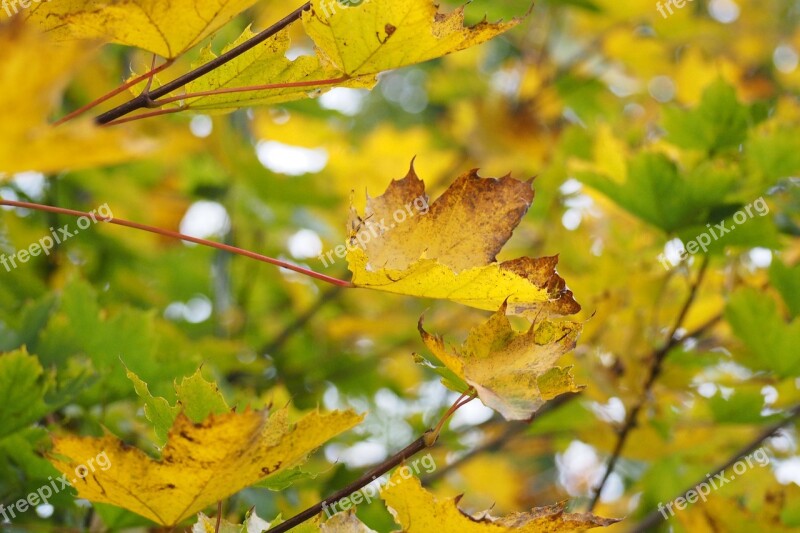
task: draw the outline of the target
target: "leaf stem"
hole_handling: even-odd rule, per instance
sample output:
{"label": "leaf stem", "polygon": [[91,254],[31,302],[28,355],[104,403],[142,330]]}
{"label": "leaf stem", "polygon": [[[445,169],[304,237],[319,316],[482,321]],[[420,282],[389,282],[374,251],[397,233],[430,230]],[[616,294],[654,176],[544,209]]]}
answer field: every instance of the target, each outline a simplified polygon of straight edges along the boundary
{"label": "leaf stem", "polygon": [[250,258],[262,262],[267,263],[287,269],[337,286],[350,288],[354,287],[350,282],[322,274],[288,262],[276,259],[233,246],[191,236],[168,230],[113,217],[104,217],[98,214],[32,203],[0,199],[0,205],[4,205],[78,217],[90,217],[100,221],[148,232],[167,237],[194,243]]}
{"label": "leaf stem", "polygon": [[[649,374],[639,398],[630,411],[623,426],[619,432],[616,443],[602,478],[595,488],[593,496],[588,508],[588,512],[592,511],[598,502],[604,486],[613,472],[620,457],[629,436],[636,424],[639,413],[645,404],[652,388],[661,373],[664,361],[670,351],[679,341],[677,334],[683,323],[688,312],[696,297],[705,275],[709,261],[707,254],[703,260],[696,280],[692,285],[688,296],[663,346],[653,353]],[[715,319],[711,324],[717,323]]]}
{"label": "leaf stem", "polygon": [[268,533],[283,533],[314,517],[328,507],[328,502],[335,502],[359,490],[379,478],[390,470],[421,451],[434,445],[435,441],[431,436],[432,431],[428,431],[416,440],[400,451],[363,475],[355,481],[316,504],[282,523],[268,530]]}
{"label": "leaf stem", "polygon": [[174,59],[170,59],[158,67],[152,69],[148,72],[130,80],[103,96],[75,110],[53,123],[53,126],[58,126],[75,118],[81,115],[87,111],[123,92],[133,86],[147,79],[152,80],[152,77],[164,70],[173,64]]}
{"label": "leaf stem", "polygon": [[265,41],[301,18],[303,12],[311,8],[311,3],[307,2],[282,19],[246,41],[206,63],[152,91],[146,92],[95,118],[96,124],[106,124],[116,120],[138,109],[152,107],[154,100],[165,96],[227,63]]}
{"label": "leaf stem", "polygon": [[445,423],[459,408],[475,399],[476,393],[473,389],[469,389],[460,396],[459,397],[442,417],[433,431],[433,436],[434,440],[438,440],[438,437]]}

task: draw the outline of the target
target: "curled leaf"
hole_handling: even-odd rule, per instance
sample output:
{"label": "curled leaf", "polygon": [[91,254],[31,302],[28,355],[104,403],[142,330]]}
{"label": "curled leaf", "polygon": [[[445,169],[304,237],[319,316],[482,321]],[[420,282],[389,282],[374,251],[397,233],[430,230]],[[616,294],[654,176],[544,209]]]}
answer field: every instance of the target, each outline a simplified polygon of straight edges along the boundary
{"label": "curled leaf", "polygon": [[[576,385],[569,369],[555,366],[559,358],[574,348],[582,327],[580,323],[565,321],[544,321],[532,324],[527,331],[519,333],[513,330],[507,317],[504,304],[487,322],[471,330],[465,343],[460,347],[446,347],[443,338],[425,332],[420,319],[419,330],[424,342],[444,368],[475,389],[483,403],[502,414],[507,420],[521,420],[530,418],[544,402],[564,393],[578,391],[583,388]],[[450,374],[442,373],[447,378]]]}

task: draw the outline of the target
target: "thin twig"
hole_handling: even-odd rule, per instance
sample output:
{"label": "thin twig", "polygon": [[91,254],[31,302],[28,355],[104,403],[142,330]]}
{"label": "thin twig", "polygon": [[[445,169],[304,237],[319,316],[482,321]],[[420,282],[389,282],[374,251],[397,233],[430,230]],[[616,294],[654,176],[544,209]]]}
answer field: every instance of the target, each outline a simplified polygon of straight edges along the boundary
{"label": "thin twig", "polygon": [[284,532],[310,519],[328,507],[329,502],[333,503],[359,490],[374,481],[393,468],[424,449],[431,447],[437,442],[440,432],[447,420],[460,408],[476,398],[475,390],[470,389],[461,395],[445,413],[439,421],[435,429],[429,430],[411,444],[368,472],[352,483],[318,503],[273,528],[269,529],[267,533],[279,533]]}
{"label": "thin twig", "polygon": [[131,122],[148,118],[180,112],[186,110],[182,107],[174,107],[176,108],[159,109],[131,116],[127,116],[104,124],[103,126],[108,127]]}
{"label": "thin twig", "polygon": [[[676,498],[684,495],[697,487],[706,481],[709,477],[722,473],[743,457],[751,453],[761,446],[762,442],[773,435],[796,418],[800,417],[800,404],[789,410],[789,416],[766,429],[743,448],[738,451],[722,465],[716,468],[712,474],[704,477],[677,495]],[[655,510],[648,515],[632,529],[630,533],[643,533],[651,530],[664,518],[659,511]]]}
{"label": "thin twig", "polygon": [[359,490],[382,476],[390,470],[421,451],[432,446],[435,442],[431,437],[432,432],[428,431],[408,446],[366,473],[355,481],[320,502],[278,525],[268,530],[268,533],[280,533],[288,531],[319,514],[329,503],[333,503]]}
{"label": "thin twig", "polygon": [[350,282],[322,274],[300,266],[229,245],[190,236],[176,232],[113,217],[105,217],[96,213],[90,213],[38,204],[0,199],[0,205],[4,205],[41,211],[71,216],[92,218],[96,220],[152,233],[176,239],[194,243],[239,255],[262,262],[272,264],[337,286],[350,288],[354,287]]}
{"label": "thin twig", "polygon": [[619,432],[616,443],[602,478],[595,488],[594,494],[588,508],[589,513],[593,510],[599,500],[603,489],[607,481],[613,472],[622,453],[628,437],[635,426],[640,412],[646,403],[651,389],[661,373],[664,361],[669,352],[680,341],[676,336],[682,325],[688,312],[696,297],[705,275],[709,261],[708,256],[704,256],[696,281],[691,287],[690,292],[663,346],[653,354],[653,360],[648,377],[638,400],[629,413],[622,428]]}
{"label": "thin twig", "polygon": [[152,91],[145,92],[129,101],[95,118],[96,124],[106,124],[116,120],[136,110],[152,106],[157,99],[165,96],[227,63],[270,38],[301,18],[303,12],[311,8],[311,3],[307,2],[276,23],[246,41],[206,63]]}
{"label": "thin twig", "polygon": [[312,80],[258,85],[250,86],[221,88],[212,90],[189,93],[166,98],[159,99],[155,103],[159,105],[165,105],[173,102],[196,98],[226,94],[290,88],[295,88],[312,87],[337,84],[348,80],[350,76],[342,76],[338,78],[319,80]]}
{"label": "thin twig", "polygon": [[152,81],[153,77],[173,64],[174,59],[170,59],[158,67],[153,68],[148,72],[130,80],[103,96],[64,116],[52,125],[56,126],[60,125],[81,115],[87,111],[123,92],[133,86],[145,80]]}

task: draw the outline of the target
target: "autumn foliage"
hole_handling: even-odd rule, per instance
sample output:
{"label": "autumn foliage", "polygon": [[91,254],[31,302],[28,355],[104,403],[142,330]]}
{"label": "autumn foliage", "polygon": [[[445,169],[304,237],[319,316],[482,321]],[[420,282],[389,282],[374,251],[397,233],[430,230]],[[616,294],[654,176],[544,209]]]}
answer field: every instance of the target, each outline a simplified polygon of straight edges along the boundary
{"label": "autumn foliage", "polygon": [[460,533],[571,531],[791,531],[800,526],[796,419],[800,414],[800,98],[800,12],[778,0],[699,0],[679,10],[669,2],[596,0],[442,3],[425,0],[277,0],[121,1],[52,0],[38,3],[4,3],[0,23],[0,303],[0,525],[27,530],[254,532],[262,531]]}

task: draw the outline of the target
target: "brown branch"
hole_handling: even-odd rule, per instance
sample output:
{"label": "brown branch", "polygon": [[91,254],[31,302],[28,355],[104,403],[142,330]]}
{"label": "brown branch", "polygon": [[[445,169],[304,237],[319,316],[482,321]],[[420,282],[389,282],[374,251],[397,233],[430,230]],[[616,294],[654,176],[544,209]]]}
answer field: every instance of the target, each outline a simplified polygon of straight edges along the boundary
{"label": "brown branch", "polygon": [[[744,447],[738,451],[722,465],[716,468],[711,476],[722,473],[743,457],[751,453],[761,446],[762,442],[771,436],[798,417],[800,417],[800,405],[797,405],[789,411],[789,416],[766,429]],[[655,510],[648,515],[632,529],[630,533],[644,533],[653,529],[663,517],[659,511]],[[676,498],[684,495],[704,483],[709,476],[704,476],[698,481],[677,495]]]}
{"label": "brown branch", "polygon": [[638,400],[629,413],[622,428],[619,432],[616,443],[602,478],[596,487],[588,508],[590,513],[598,502],[604,486],[613,472],[631,432],[636,425],[639,413],[646,403],[650,392],[654,384],[660,375],[663,368],[663,364],[669,352],[679,341],[676,336],[683,323],[687,314],[697,295],[700,286],[704,278],[709,262],[708,256],[704,256],[696,281],[692,286],[689,294],[668,336],[665,344],[651,356],[653,360],[648,377]]}
{"label": "brown branch", "polygon": [[0,199],[0,205],[4,205],[41,211],[78,217],[86,217],[94,220],[131,228],[179,240],[187,241],[246,257],[252,259],[284,268],[337,286],[351,288],[355,287],[350,282],[322,274],[293,264],[229,245],[190,236],[176,232],[113,217],[105,217],[98,214],[26,202],[22,202]]}
{"label": "brown branch", "polygon": [[96,124],[107,124],[132,112],[139,109],[152,107],[159,104],[153,101],[165,96],[227,63],[265,41],[301,18],[303,12],[311,7],[311,3],[307,2],[276,23],[244,42],[210,61],[154,90],[145,92],[125,103],[95,118]]}
{"label": "brown branch", "polygon": [[405,448],[388,459],[342,489],[329,496],[325,499],[282,523],[268,530],[268,533],[280,533],[288,531],[319,514],[330,503],[335,502],[361,489],[379,478],[390,470],[421,451],[434,445],[435,441],[432,437],[432,431],[428,431]]}

